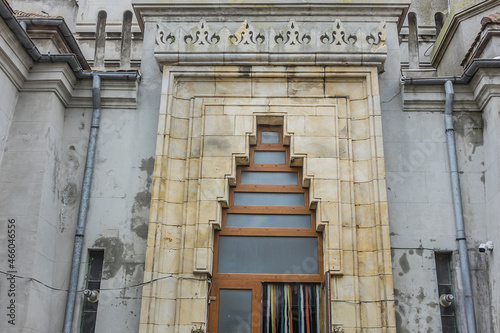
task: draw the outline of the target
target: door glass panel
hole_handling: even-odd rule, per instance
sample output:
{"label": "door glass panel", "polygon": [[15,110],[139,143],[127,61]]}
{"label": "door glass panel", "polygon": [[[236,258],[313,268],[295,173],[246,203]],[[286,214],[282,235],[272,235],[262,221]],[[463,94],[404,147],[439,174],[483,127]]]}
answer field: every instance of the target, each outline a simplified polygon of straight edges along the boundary
{"label": "door glass panel", "polygon": [[246,333],[251,333],[251,321],[252,299],[252,290],[221,289],[219,295],[218,333],[233,333],[237,332]]}
{"label": "door glass panel", "polygon": [[238,192],[234,192],[234,205],[264,206],[304,206],[305,202],[304,195],[303,193],[256,193]]}
{"label": "door glass panel", "polygon": [[261,133],[261,143],[279,143],[279,132],[263,131]]}
{"label": "door glass panel", "polygon": [[298,185],[298,173],[294,172],[251,172],[241,172],[241,184],[247,184],[270,185]]}
{"label": "door glass panel", "polygon": [[275,274],[318,274],[318,239],[314,237],[249,237],[227,236],[219,236],[218,273],[225,273]]}
{"label": "door glass panel", "polygon": [[240,214],[226,214],[226,227],[231,227],[263,228],[311,228],[311,219],[310,215],[262,215]]}
{"label": "door glass panel", "polygon": [[254,154],[254,163],[259,164],[285,164],[286,162],[286,152],[282,151],[255,151]]}

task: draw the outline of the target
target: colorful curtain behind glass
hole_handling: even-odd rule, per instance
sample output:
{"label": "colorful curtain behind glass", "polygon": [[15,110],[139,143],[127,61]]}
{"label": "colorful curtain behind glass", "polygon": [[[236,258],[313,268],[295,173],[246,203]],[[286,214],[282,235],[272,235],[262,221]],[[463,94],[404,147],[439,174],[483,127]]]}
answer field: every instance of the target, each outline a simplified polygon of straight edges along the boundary
{"label": "colorful curtain behind glass", "polygon": [[318,284],[291,284],[279,283],[275,284],[267,283],[263,283],[263,333],[322,333],[322,315],[320,308],[322,293]]}

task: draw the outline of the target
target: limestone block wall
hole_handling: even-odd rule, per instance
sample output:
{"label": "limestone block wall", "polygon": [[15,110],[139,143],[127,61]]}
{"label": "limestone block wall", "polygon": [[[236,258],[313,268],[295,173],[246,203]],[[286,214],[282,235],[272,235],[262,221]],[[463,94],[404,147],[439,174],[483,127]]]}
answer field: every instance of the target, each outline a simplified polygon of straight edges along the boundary
{"label": "limestone block wall", "polygon": [[292,163],[304,167],[304,179],[310,191],[310,206],[317,211],[316,230],[323,232],[324,265],[333,276],[331,293],[332,325],[349,333],[365,328],[395,331],[390,251],[377,69],[367,67],[196,67],[164,66],[163,70],[162,97],[160,110],[144,281],[153,281],[144,287],[140,328],[140,332],[190,332],[206,325],[208,287],[213,260],[213,230],[219,227],[223,208],[227,205],[229,188],[234,182],[236,165],[248,163],[248,151],[255,138],[257,124],[283,124],[286,142],[290,145]]}

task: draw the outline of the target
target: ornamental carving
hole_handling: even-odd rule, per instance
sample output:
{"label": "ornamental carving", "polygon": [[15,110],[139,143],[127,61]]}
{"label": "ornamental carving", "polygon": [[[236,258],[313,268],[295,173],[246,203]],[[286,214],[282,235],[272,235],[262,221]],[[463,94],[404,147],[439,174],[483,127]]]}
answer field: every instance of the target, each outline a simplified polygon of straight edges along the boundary
{"label": "ornamental carving", "polygon": [[296,21],[291,20],[287,28],[287,32],[281,32],[275,36],[274,40],[278,44],[290,45],[293,46],[303,44],[309,44],[311,41],[311,36],[303,32],[301,28],[300,30],[295,22]]}
{"label": "ornamental carving", "polygon": [[201,46],[205,45],[216,44],[220,41],[220,36],[213,31],[206,23],[205,20],[201,20],[197,28],[195,28],[192,34],[184,36],[184,42],[187,44],[201,45]]}
{"label": "ornamental carving", "polygon": [[236,30],[233,34],[229,36],[229,41],[234,45],[242,44],[247,45],[260,43],[264,43],[265,37],[256,29],[250,23],[245,20],[242,26]]}
{"label": "ornamental carving", "polygon": [[337,46],[341,46],[350,45],[354,44],[357,40],[356,36],[352,35],[347,27],[345,27],[341,21],[337,19],[335,21],[332,29],[327,30],[327,32],[320,36],[320,42],[324,44],[331,44]]}
{"label": "ornamental carving", "polygon": [[264,29],[256,27],[247,19],[242,24],[231,29],[216,22],[208,23],[202,19],[197,25],[185,30],[186,23],[171,23],[172,25],[177,24],[176,30],[172,29],[161,22],[157,23],[156,42],[156,51],[162,53],[188,53],[192,52],[203,53],[209,52],[228,53],[243,53],[247,52],[268,53],[314,53],[318,52],[331,54],[352,53],[386,53],[386,29],[385,22],[381,22],[369,31],[359,28],[354,32],[344,23],[337,18],[332,25],[325,22],[310,30],[304,29],[303,23],[292,20],[284,26],[277,23]]}

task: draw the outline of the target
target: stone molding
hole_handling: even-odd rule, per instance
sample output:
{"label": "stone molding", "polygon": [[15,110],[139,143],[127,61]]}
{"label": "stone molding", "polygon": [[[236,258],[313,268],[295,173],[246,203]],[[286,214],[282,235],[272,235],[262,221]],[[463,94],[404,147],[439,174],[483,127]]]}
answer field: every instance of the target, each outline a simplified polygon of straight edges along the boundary
{"label": "stone molding", "polygon": [[[444,86],[428,85],[405,85],[403,95],[403,110],[409,112],[444,112],[445,104],[445,95]],[[481,110],[476,101],[474,94],[469,85],[455,85],[454,88],[455,92],[454,107],[454,111],[467,112],[477,112]]]}
{"label": "stone molding", "polygon": [[484,110],[484,109],[491,99],[496,97],[500,97],[500,69],[495,69],[489,68],[487,69],[480,69],[476,74],[469,84],[474,93],[474,97],[477,104],[480,110]]}
{"label": "stone molding", "polygon": [[297,22],[292,19],[286,24],[282,22],[269,23],[259,28],[255,26],[247,19],[241,23],[231,22],[235,25],[210,22],[202,19],[195,25],[190,23],[178,25],[174,28],[161,21],[157,23],[155,54],[156,59],[161,63],[190,64],[271,64],[275,63],[314,64],[375,65],[381,71],[387,54],[385,21],[381,21],[368,32],[359,26],[354,32],[346,25],[338,19],[326,24],[316,26],[309,29],[305,27],[304,22]]}
{"label": "stone molding", "polygon": [[[462,22],[493,8],[498,5],[498,0],[487,0],[483,2],[463,10],[459,7],[453,8],[446,21],[442,29],[440,34],[437,38],[431,53],[430,58],[432,67],[437,68],[448,49],[454,36],[457,32]],[[478,33],[480,29],[478,25]]]}
{"label": "stone molding", "polygon": [[314,22],[329,20],[333,17],[363,17],[365,22],[373,22],[373,20],[386,20],[397,24],[399,30],[402,26],[411,1],[407,0],[387,0],[381,1],[361,0],[345,2],[334,2],[330,0],[300,1],[302,0],[280,1],[256,0],[240,1],[222,0],[218,1],[200,0],[195,2],[183,0],[158,1],[146,0],[131,0],[140,27],[144,32],[144,24],[158,18],[165,18],[170,22],[184,22],[188,18],[198,21],[202,18],[211,18],[216,21],[220,21],[221,15],[228,17],[245,17],[253,20],[265,18],[267,22],[293,19]]}
{"label": "stone molding", "polygon": [[[486,69],[479,69],[472,79],[468,84],[460,84],[454,85],[455,98],[453,107],[455,112],[481,112],[484,108],[491,98],[500,96],[500,70],[492,68]],[[443,84],[439,86],[433,85],[405,85],[403,94],[404,98],[403,110],[410,112],[444,112],[445,104],[445,92]]]}
{"label": "stone molding", "polygon": [[15,86],[20,90],[29,75],[29,68],[33,65],[33,61],[21,45],[10,29],[3,20],[0,20],[0,68]]}
{"label": "stone molding", "polygon": [[[137,107],[138,81],[134,80],[101,80],[101,109],[130,109],[135,110]],[[75,86],[72,97],[69,101],[68,107],[75,108],[93,108],[92,93],[92,80],[79,80]]]}
{"label": "stone molding", "polygon": [[[92,80],[77,80],[72,69],[65,63],[37,63],[32,68],[26,80],[23,85],[19,90],[22,92],[50,92],[54,93],[65,107],[72,108],[93,108],[92,91]],[[101,88],[101,107],[104,109],[136,109],[137,103],[137,92],[138,82],[133,80],[103,80]]]}
{"label": "stone molding", "polygon": [[66,108],[69,104],[74,92],[74,87],[77,79],[74,73],[70,67],[66,62],[61,63],[55,63],[51,64],[45,63],[37,63],[33,66],[25,83],[20,90],[22,92],[50,92],[54,93]]}

